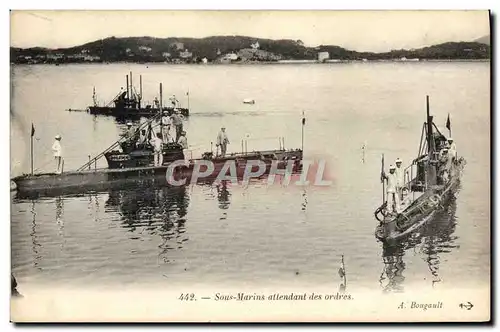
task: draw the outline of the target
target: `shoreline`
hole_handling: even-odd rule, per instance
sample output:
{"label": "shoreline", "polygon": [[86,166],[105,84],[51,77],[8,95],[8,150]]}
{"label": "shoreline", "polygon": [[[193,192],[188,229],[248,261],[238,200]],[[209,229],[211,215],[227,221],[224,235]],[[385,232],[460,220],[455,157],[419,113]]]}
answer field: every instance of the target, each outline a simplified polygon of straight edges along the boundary
{"label": "shoreline", "polygon": [[69,65],[98,65],[121,64],[131,64],[154,65],[190,65],[199,66],[230,65],[259,65],[266,64],[287,65],[292,64],[296,65],[305,64],[315,64],[324,65],[358,63],[405,63],[448,62],[491,62],[491,59],[425,59],[416,61],[414,60],[401,60],[397,59],[393,60],[377,59],[379,60],[329,60],[321,62],[316,60],[290,60],[268,61],[256,61],[217,63],[218,62],[204,63],[180,63],[158,62],[144,62],[146,63],[122,61],[110,62],[76,62],[60,63],[56,64],[52,63],[10,63],[10,66],[21,66],[44,65],[54,66]]}

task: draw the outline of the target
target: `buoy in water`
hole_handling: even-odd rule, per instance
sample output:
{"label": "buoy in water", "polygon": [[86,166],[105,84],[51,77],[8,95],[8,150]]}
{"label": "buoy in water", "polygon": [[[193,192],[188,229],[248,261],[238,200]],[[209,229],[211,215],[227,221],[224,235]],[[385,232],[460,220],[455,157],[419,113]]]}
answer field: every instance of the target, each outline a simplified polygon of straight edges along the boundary
{"label": "buoy in water", "polygon": [[255,100],[253,99],[244,99],[243,102],[245,104],[255,104]]}

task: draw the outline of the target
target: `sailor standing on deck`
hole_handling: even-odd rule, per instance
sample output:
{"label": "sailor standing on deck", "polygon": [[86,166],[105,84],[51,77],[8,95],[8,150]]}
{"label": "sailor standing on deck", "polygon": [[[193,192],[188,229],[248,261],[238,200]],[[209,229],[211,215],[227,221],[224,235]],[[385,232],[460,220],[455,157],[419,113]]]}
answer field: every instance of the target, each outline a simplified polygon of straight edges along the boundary
{"label": "sailor standing on deck", "polygon": [[389,211],[391,212],[395,212],[399,211],[399,196],[396,191],[397,181],[397,176],[395,172],[396,168],[395,166],[391,165],[390,164],[389,170],[389,174],[385,174],[383,175],[384,177],[387,181],[387,190],[386,188],[387,196],[387,206],[389,207]]}
{"label": "sailor standing on deck", "polygon": [[448,148],[443,148],[440,153],[439,160],[440,164],[439,162],[438,174],[441,178],[443,183],[447,183],[449,178],[449,174],[451,166],[451,159],[449,155],[449,151]]}
{"label": "sailor standing on deck", "polygon": [[177,108],[177,105],[179,101],[176,98],[175,93],[170,99],[170,100],[172,104],[172,106],[174,109]]}
{"label": "sailor standing on deck", "polygon": [[61,174],[62,172],[62,148],[60,143],[61,137],[60,135],[55,135],[55,140],[52,146],[52,149],[53,153],[56,163],[56,174]]}
{"label": "sailor standing on deck", "polygon": [[142,129],[138,139],[137,142],[136,146],[139,148],[145,148],[147,143],[146,129]]}
{"label": "sailor standing on deck", "polygon": [[175,127],[176,133],[176,137],[175,141],[178,142],[180,137],[183,130],[183,126],[182,119],[180,115],[177,110],[174,110],[174,112],[171,116],[171,120],[174,127]]}
{"label": "sailor standing on deck", "polygon": [[171,123],[171,119],[166,111],[164,111],[161,119],[162,127],[162,135],[163,141],[167,143],[173,141],[171,136],[170,133]]}
{"label": "sailor standing on deck", "polygon": [[448,152],[449,156],[452,160],[453,161],[457,160],[457,154],[456,145],[454,142],[453,138],[449,137],[448,140],[448,144],[449,148]]}
{"label": "sailor standing on deck", "polygon": [[154,151],[154,166],[161,166],[163,163],[162,144],[162,138],[161,133],[157,133],[155,138],[151,139],[150,143],[153,147]]}
{"label": "sailor standing on deck", "polygon": [[227,135],[225,131],[225,127],[222,127],[220,132],[219,132],[217,137],[217,141],[216,145],[219,146],[220,146],[221,152],[221,156],[224,158],[227,150],[227,144],[229,144],[229,141]]}
{"label": "sailor standing on deck", "polygon": [[187,155],[188,144],[185,131],[181,131],[181,135],[178,140],[178,144],[180,144],[183,150],[184,157],[185,161],[189,161],[189,159]]}
{"label": "sailor standing on deck", "polygon": [[396,181],[396,190],[398,194],[400,200],[404,199],[403,198],[403,193],[402,193],[405,182],[404,177],[404,169],[400,166],[402,166],[402,160],[398,157],[395,162],[396,163],[396,167],[395,171],[397,183]]}
{"label": "sailor standing on deck", "polygon": [[135,128],[133,128],[133,124],[130,122],[128,122],[127,125],[127,129],[125,135],[125,137],[129,140],[133,140],[135,136],[135,132],[136,132]]}

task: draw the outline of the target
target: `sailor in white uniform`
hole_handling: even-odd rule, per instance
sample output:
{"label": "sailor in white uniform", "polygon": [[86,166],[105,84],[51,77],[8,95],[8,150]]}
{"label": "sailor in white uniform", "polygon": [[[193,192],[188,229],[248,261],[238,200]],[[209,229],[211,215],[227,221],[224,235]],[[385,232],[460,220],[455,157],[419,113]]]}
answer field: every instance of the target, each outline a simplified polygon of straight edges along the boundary
{"label": "sailor in white uniform", "polygon": [[451,169],[451,165],[452,159],[447,148],[443,148],[441,152],[439,160],[440,161],[439,168],[439,172],[441,176],[444,183],[448,182]]}
{"label": "sailor in white uniform", "polygon": [[178,143],[182,147],[185,161],[188,162],[189,162],[190,159],[189,159],[187,151],[188,147],[189,147],[188,144],[185,131],[181,131]]}
{"label": "sailor in white uniform", "polygon": [[144,149],[146,146],[148,142],[148,140],[146,134],[146,130],[144,129],[142,129],[136,144],[137,147],[140,148]]}
{"label": "sailor in white uniform", "polygon": [[402,166],[402,160],[398,157],[395,162],[396,163],[396,167],[395,171],[397,183],[396,184],[396,190],[401,201],[403,198],[402,190],[405,184],[404,175],[404,170]]}
{"label": "sailor in white uniform", "polygon": [[226,132],[225,131],[225,127],[221,127],[221,131],[218,133],[216,146],[221,148],[221,157],[225,157],[227,149],[227,146],[229,143],[228,137]]}
{"label": "sailor in white uniform", "polygon": [[174,93],[170,99],[172,106],[174,109],[178,107],[177,106],[179,102],[176,97]]}
{"label": "sailor in white uniform", "polygon": [[451,157],[453,162],[454,161],[457,160],[457,154],[456,145],[454,142],[453,138],[449,137],[448,140],[448,153],[449,157]]}
{"label": "sailor in white uniform", "polygon": [[399,209],[399,201],[400,203],[399,196],[396,191],[397,185],[397,176],[395,172],[396,171],[396,167],[392,165],[390,165],[389,170],[389,174],[385,174],[385,178],[387,181],[387,190],[386,188],[387,196],[387,204],[389,211],[398,213]]}
{"label": "sailor in white uniform", "polygon": [[173,138],[171,137],[170,130],[172,122],[170,117],[166,111],[164,111],[161,119],[162,129],[162,136],[163,140],[165,143],[169,143],[173,141]]}
{"label": "sailor in white uniform", "polygon": [[60,143],[61,137],[60,135],[55,135],[55,140],[52,146],[52,149],[53,153],[56,163],[56,173],[61,175],[62,171],[62,147]]}
{"label": "sailor in white uniform", "polygon": [[135,137],[136,131],[136,130],[131,122],[126,123],[127,127],[125,134],[124,132],[124,137],[126,137],[126,139],[131,141],[132,142]]}
{"label": "sailor in white uniform", "polygon": [[162,145],[163,145],[162,137],[161,133],[157,133],[156,137],[151,140],[150,143],[153,147],[154,151],[154,166],[161,166],[163,163]]}

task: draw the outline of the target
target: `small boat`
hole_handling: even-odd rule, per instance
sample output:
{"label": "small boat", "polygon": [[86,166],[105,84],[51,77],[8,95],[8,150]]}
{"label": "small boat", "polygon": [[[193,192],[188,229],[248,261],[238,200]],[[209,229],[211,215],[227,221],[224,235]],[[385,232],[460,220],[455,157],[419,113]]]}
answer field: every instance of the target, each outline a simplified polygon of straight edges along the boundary
{"label": "small boat", "polygon": [[253,99],[244,99],[243,102],[245,104],[253,104],[251,105],[255,104],[255,100]]}
{"label": "small boat", "polygon": [[[160,113],[161,111],[166,112],[170,115],[175,112],[178,112],[186,117],[189,116],[189,105],[187,109],[179,106],[179,101],[173,97],[171,106],[163,106],[162,85],[160,82],[160,100],[155,100],[154,105],[143,105],[142,100],[142,76],[140,76],[140,89],[138,94],[132,82],[132,72],[130,72],[130,85],[129,82],[129,75],[126,75],[126,91],[121,90],[111,102],[104,106],[98,106],[95,93],[95,87],[93,90],[93,105],[87,108],[90,114],[113,116],[123,118],[152,117]],[[189,92],[188,95],[188,105],[189,103]]]}
{"label": "small boat", "polygon": [[[139,106],[127,106],[128,102],[124,98],[121,100],[114,100],[115,106],[98,106],[96,105],[88,107],[88,113],[95,115],[101,115],[118,117],[120,118],[133,119],[141,117],[150,117],[155,115],[160,112],[160,108],[147,105],[143,108]],[[178,112],[186,117],[189,116],[189,109],[186,108],[162,107],[161,110],[171,116],[174,112]]]}
{"label": "small boat", "polygon": [[[405,183],[402,189],[402,198],[399,209],[392,207],[388,207],[385,195],[385,181],[383,190],[384,194],[383,204],[374,211],[375,218],[380,222],[375,231],[376,238],[386,243],[393,243],[406,238],[431,220],[437,212],[447,207],[450,201],[459,189],[461,175],[466,164],[465,158],[461,157],[448,156],[449,160],[442,158],[442,151],[446,148],[447,140],[433,122],[433,117],[429,113],[429,100],[427,95],[427,119],[423,126],[419,150],[419,154],[404,171]],[[383,157],[382,159],[382,173],[383,171]]]}

